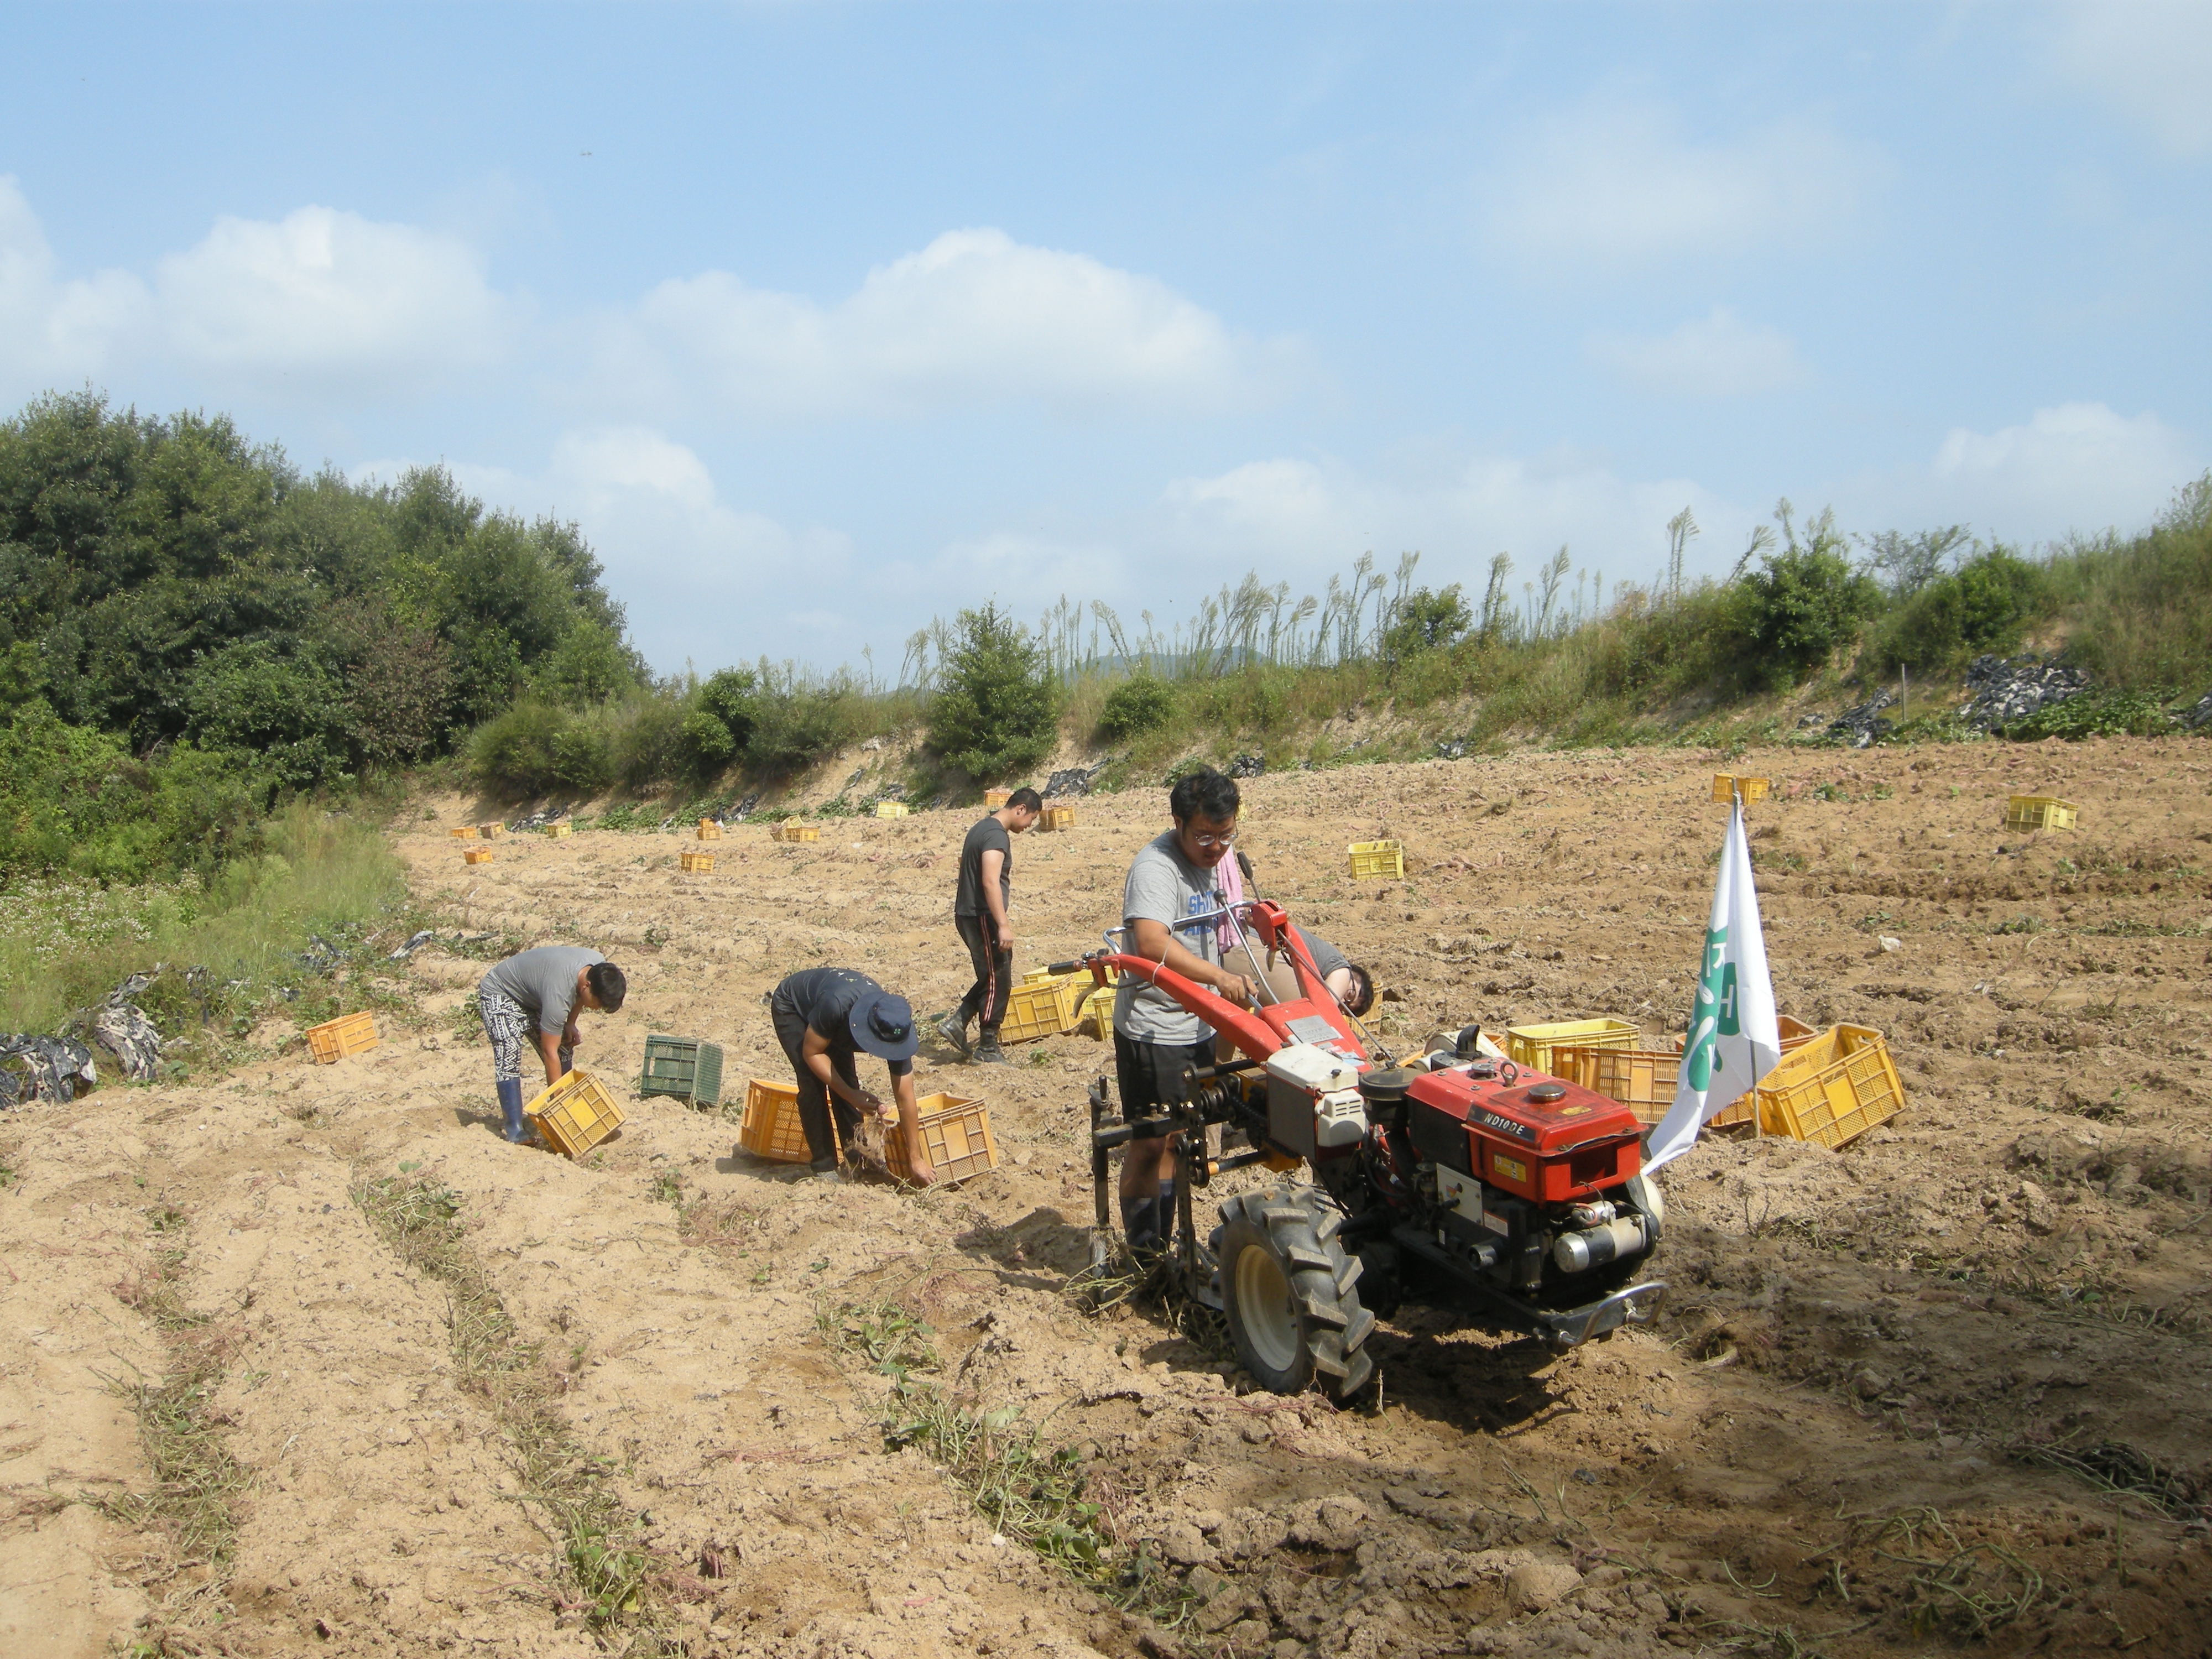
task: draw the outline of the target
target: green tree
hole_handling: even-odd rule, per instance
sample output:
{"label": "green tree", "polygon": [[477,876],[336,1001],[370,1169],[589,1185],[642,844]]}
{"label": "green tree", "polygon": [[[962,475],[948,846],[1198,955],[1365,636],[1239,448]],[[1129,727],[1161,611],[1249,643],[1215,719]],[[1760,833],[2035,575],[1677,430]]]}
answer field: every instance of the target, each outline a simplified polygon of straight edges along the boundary
{"label": "green tree", "polygon": [[1385,657],[1394,661],[1453,644],[1466,634],[1474,621],[1459,585],[1454,584],[1437,592],[1422,586],[1398,600],[1384,637]]}
{"label": "green tree", "polygon": [[1042,649],[1018,623],[993,605],[961,611],[929,714],[928,744],[934,751],[972,777],[988,781],[1035,766],[1050,755],[1056,743],[1059,699]]}
{"label": "green tree", "polygon": [[1784,547],[1761,551],[1761,568],[1741,579],[1744,626],[1753,653],[1746,678],[1771,684],[1789,684],[1856,639],[1862,621],[1879,607],[1879,592],[1871,578],[1851,567],[1830,514],[1826,511],[1808,525],[1801,541],[1785,501],[1777,514],[1786,533]]}

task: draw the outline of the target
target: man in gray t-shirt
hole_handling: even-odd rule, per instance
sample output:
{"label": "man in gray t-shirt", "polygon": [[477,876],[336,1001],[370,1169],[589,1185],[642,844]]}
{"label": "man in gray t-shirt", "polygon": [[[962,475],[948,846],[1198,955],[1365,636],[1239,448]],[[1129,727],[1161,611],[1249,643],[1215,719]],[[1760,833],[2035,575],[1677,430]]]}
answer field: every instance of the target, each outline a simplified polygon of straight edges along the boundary
{"label": "man in gray t-shirt", "polygon": [[[1235,781],[1209,769],[1176,781],[1170,797],[1174,828],[1139,850],[1127,874],[1122,909],[1125,952],[1146,957],[1244,1006],[1255,995],[1249,981],[1224,967],[1214,920],[1197,921],[1218,909],[1214,869],[1233,842],[1241,802]],[[1117,992],[1114,1019],[1116,1071],[1125,1121],[1144,1122],[1182,1101],[1184,1068],[1211,1063],[1214,1039],[1211,1027],[1158,990],[1126,974]],[[1163,1171],[1169,1141],[1155,1136],[1133,1139],[1125,1148],[1119,1186],[1124,1231],[1133,1250],[1158,1249],[1173,1225],[1174,1201],[1171,1171]]]}
{"label": "man in gray t-shirt", "polygon": [[627,982],[621,970],[599,953],[583,947],[542,946],[519,953],[499,963],[480,981],[477,995],[481,1019],[493,1049],[495,1083],[507,1140],[520,1142],[525,1136],[520,1060],[526,1042],[542,1059],[548,1087],[568,1071],[574,1048],[580,1042],[576,1022],[582,1010],[613,1012],[623,1006]]}

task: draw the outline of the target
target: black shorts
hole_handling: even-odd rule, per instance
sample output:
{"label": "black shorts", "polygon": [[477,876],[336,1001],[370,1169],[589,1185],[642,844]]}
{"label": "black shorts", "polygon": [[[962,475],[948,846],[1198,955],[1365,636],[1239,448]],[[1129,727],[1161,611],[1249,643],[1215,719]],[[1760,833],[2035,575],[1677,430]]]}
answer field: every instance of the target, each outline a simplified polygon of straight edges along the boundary
{"label": "black shorts", "polygon": [[1182,1074],[1187,1066],[1207,1066],[1214,1063],[1214,1044],[1212,1036],[1190,1043],[1158,1043],[1132,1039],[1117,1030],[1114,1036],[1117,1079],[1124,1122],[1142,1122],[1161,1115],[1158,1108],[1180,1106],[1188,1097]]}

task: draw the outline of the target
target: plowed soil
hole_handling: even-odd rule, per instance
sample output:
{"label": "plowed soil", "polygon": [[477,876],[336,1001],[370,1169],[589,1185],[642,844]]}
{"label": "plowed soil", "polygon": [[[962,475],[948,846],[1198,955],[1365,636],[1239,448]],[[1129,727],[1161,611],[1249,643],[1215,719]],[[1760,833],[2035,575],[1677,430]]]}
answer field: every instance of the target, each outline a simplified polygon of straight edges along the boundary
{"label": "plowed soil", "polygon": [[[948,904],[964,812],[827,822],[812,847],[733,825],[712,874],[680,873],[677,834],[504,839],[491,866],[465,869],[445,826],[488,815],[458,799],[416,805],[392,833],[420,897],[471,931],[598,945],[629,970],[629,1006],[588,1024],[580,1064],[610,1080],[629,1115],[621,1135],[576,1164],[496,1137],[487,1048],[455,1016],[486,964],[428,946],[402,968],[419,1012],[366,1054],[316,1067],[295,1047],[205,1085],[117,1088],[0,1120],[12,1182],[0,1195],[0,1654],[552,1655],[664,1645],[690,1656],[1778,1654],[2212,1653],[2212,1326],[2208,1328],[2212,747],[2174,740],[1869,752],[1626,752],[1291,773],[1247,784],[1243,841],[1265,889],[1376,973],[1386,1038],[1408,1048],[1436,1026],[1613,1015],[1678,1031],[1689,1000],[1724,811],[1708,798],[1716,768],[1771,775],[1778,795],[1749,811],[1778,999],[1786,1012],[1886,1032],[1911,1099],[1904,1115],[1841,1150],[1713,1135],[1669,1171],[1663,1318],[1566,1356],[1409,1308],[1374,1338],[1382,1391],[1347,1408],[1254,1394],[1206,1328],[1142,1302],[1091,1314],[1064,1290],[1087,1257],[1084,1093],[1107,1051],[1084,1036],[1049,1037],[987,1069],[926,1046],[921,1082],[988,1101],[1003,1167],[949,1191],[826,1186],[734,1152],[734,1116],[634,1093],[648,1032],[721,1042],[735,1082],[782,1075],[762,999],[782,973],[823,962],[859,966],[935,1012],[966,982]],[[533,1455],[455,1340],[450,1283],[406,1264],[357,1195],[376,1180],[449,1191],[470,1258],[513,1323],[507,1353],[648,1553],[646,1588],[611,1607],[586,1600]],[[1110,1557],[1151,1563],[1144,1607],[1026,1548],[920,1443],[884,1431],[891,1382],[863,1351],[890,1307],[927,1321],[904,1359],[949,1399],[1018,1417],[1084,1475]],[[1163,791],[1082,800],[1074,829],[1018,844],[1015,908],[1024,967],[1079,952],[1113,922],[1129,855],[1165,823]],[[131,1384],[181,1374],[210,1364],[201,1419],[228,1457],[229,1544],[199,1542],[139,1498],[210,1476],[151,1467]],[[2080,806],[2078,829],[2027,836],[2001,828],[2008,793],[2060,794]],[[1405,881],[1352,883],[1343,848],[1387,835],[1406,843]]]}

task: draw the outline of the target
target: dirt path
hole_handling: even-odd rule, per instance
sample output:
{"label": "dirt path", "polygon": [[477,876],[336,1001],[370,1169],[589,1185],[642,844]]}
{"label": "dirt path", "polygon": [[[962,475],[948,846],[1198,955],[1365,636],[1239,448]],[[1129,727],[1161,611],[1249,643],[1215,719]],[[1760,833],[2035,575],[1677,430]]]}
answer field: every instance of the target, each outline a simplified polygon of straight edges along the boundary
{"label": "dirt path", "polygon": [[[586,1654],[655,1638],[692,1656],[1803,1652],[2212,1652],[2208,1332],[2212,760],[2201,743],[1744,756],[1783,795],[1751,812],[1778,996],[1787,1012],[1886,1030],[1913,1100],[1906,1116],[1844,1152],[1711,1139],[1671,1174],[1666,1319],[1562,1359],[1410,1310],[1376,1337],[1382,1404],[1350,1412],[1242,1393],[1235,1367],[1152,1310],[1085,1316],[1060,1291],[1084,1253],[1083,1091],[1105,1051],[1084,1037],[1053,1038],[981,1074],[925,1048],[922,1085],[985,1093],[1006,1167],[951,1193],[822,1188],[732,1153],[731,1121],[623,1091],[629,1127],[582,1165],[507,1147],[490,1133],[488,1053],[452,1020],[483,964],[424,951],[413,964],[425,1023],[325,1069],[289,1054],[202,1088],[116,1089],[0,1120],[14,1183],[0,1194],[0,1486],[8,1501],[0,1652],[93,1656],[136,1638],[180,1654]],[[1409,1045],[1437,1024],[1614,1014],[1668,1030],[1686,1006],[1723,811],[1705,798],[1711,757],[1644,751],[1295,774],[1248,785],[1245,843],[1266,889],[1377,973],[1389,1035]],[[680,874],[676,836],[502,841],[493,866],[465,870],[443,824],[477,815],[449,801],[397,842],[421,896],[485,930],[599,945],[631,971],[629,1007],[589,1029],[584,1065],[631,1079],[652,1030],[721,1041],[735,1079],[781,1073],[760,999],[782,972],[823,961],[858,965],[935,1010],[963,987],[945,903],[964,815],[828,823],[811,848],[733,828],[712,875]],[[940,1400],[1018,1410],[1103,1510],[1096,1532],[1145,1550],[1154,1618],[1129,1613],[998,1531],[918,1435],[885,1436],[890,1382],[862,1352],[895,1309],[928,1321],[892,1358]],[[1129,854],[1163,822],[1151,792],[1082,803],[1073,832],[1024,840],[1014,855],[1024,964],[1076,952],[1111,921]],[[185,1548],[178,1513],[145,1509],[158,1454],[111,1379],[171,1376],[215,1365],[188,1421],[235,1467],[231,1528]],[[358,1197],[373,1182],[448,1194],[478,1322]],[[2002,797],[2017,789],[2080,802],[2080,830],[2030,838],[2001,831]],[[1402,836],[1409,879],[1356,885],[1340,873],[1345,842]],[[579,1533],[547,1492],[600,1492],[622,1525]]]}

